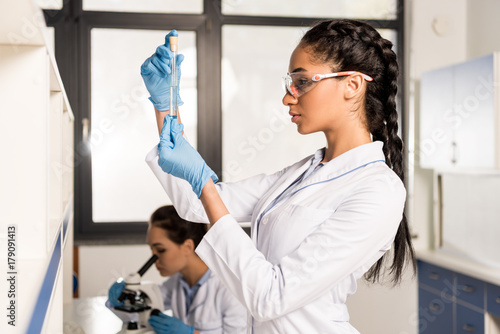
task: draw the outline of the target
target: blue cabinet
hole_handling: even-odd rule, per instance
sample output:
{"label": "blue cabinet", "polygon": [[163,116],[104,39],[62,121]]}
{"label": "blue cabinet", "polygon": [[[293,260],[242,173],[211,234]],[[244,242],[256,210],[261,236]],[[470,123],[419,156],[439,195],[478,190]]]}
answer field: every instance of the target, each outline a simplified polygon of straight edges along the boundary
{"label": "blue cabinet", "polygon": [[500,287],[492,284],[487,283],[486,287],[488,292],[487,305],[487,312],[488,312],[498,317],[500,317]]}
{"label": "blue cabinet", "polygon": [[463,305],[456,303],[456,333],[459,334],[482,333],[485,333],[484,328],[484,312],[480,312]]}
{"label": "blue cabinet", "polygon": [[419,334],[485,334],[485,312],[500,317],[500,287],[460,273],[456,272],[419,260],[418,265],[419,293]]}
{"label": "blue cabinet", "polygon": [[456,284],[455,295],[458,299],[468,303],[477,307],[484,310],[484,301],[485,283],[477,279],[461,274],[456,273]]}
{"label": "blue cabinet", "polygon": [[435,334],[439,333],[444,334],[453,334],[452,327],[449,325],[453,323],[453,307],[451,299],[444,299],[440,296],[423,288],[419,288],[419,333],[424,334]]}

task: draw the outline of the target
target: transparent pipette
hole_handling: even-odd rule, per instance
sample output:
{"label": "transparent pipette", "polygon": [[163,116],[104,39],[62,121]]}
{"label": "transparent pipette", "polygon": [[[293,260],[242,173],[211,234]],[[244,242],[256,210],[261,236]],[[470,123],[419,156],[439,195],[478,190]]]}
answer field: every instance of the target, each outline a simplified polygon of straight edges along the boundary
{"label": "transparent pipette", "polygon": [[170,103],[169,116],[172,118],[177,118],[178,104],[177,98],[178,94],[178,89],[176,61],[178,48],[178,36],[170,36],[169,39],[170,45],[170,49],[173,53],[172,62],[172,71],[170,89]]}

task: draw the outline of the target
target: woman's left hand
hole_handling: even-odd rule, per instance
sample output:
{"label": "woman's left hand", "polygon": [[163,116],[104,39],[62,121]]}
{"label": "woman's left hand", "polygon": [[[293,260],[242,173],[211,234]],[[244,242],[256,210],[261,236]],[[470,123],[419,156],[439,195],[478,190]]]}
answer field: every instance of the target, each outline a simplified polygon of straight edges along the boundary
{"label": "woman's left hand", "polygon": [[[172,80],[172,65],[173,53],[170,49],[170,44],[169,37],[178,35],[177,31],[175,29],[166,35],[164,44],[159,46],[154,54],[145,60],[141,67],[141,75],[148,91],[151,95],[149,99],[157,110],[162,111],[169,110],[170,104],[170,87]],[[177,85],[180,81],[181,71],[181,64],[184,58],[183,54],[178,54],[176,58]],[[180,97],[179,93],[179,89],[177,89],[177,105],[181,106],[183,102]]]}
{"label": "woman's left hand", "polygon": [[149,320],[150,325],[151,325],[157,334],[194,334],[194,327],[186,325],[180,320],[174,317],[172,317],[162,313],[151,316]]}
{"label": "woman's left hand", "polygon": [[172,120],[168,114],[165,118],[160,137],[160,142],[158,146],[159,156],[158,164],[164,172],[183,179],[187,181],[191,184],[193,190],[199,198],[204,185],[211,179],[216,183],[218,179],[217,175],[213,172],[200,155],[187,141],[182,134],[184,128],[182,123],[178,123],[176,118]]}

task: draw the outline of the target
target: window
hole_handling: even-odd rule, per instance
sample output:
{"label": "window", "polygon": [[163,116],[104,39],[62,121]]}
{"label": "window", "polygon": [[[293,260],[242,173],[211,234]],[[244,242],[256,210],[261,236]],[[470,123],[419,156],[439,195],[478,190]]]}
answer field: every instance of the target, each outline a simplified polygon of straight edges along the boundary
{"label": "window", "polygon": [[273,1],[259,0],[247,1],[230,0],[226,1],[222,1],[222,13],[226,15],[278,16],[299,17],[331,17],[344,18],[367,19],[387,19],[394,20],[397,16],[397,5],[396,0],[359,0],[355,1],[349,0],[331,0],[327,1],[321,0],[311,0],[307,1],[299,0],[290,0],[286,1],[286,6],[283,1]]}
{"label": "window", "polygon": [[[144,60],[154,52],[157,44],[163,40],[168,31],[153,30],[111,29],[93,28],[91,32],[91,108],[92,114],[90,126],[92,130],[89,140],[92,157],[92,219],[93,223],[112,222],[138,222],[149,216],[156,208],[171,203],[145,163],[144,158],[145,154],[158,140],[158,134],[154,131],[155,115],[145,86],[139,73],[139,69]],[[190,31],[180,31],[179,36],[179,52],[184,54],[186,60],[182,65],[182,77],[180,90],[186,102],[182,107],[182,119],[190,139],[196,146],[197,110],[196,62],[195,33]],[[114,204],[110,205],[109,199],[113,199]]]}
{"label": "window", "polygon": [[203,11],[203,0],[185,0],[181,1],[175,0],[150,0],[146,1],[128,0],[123,0],[119,1],[113,0],[83,0],[83,10],[96,11],[130,12],[169,13],[190,13],[201,14]]}
{"label": "window", "polygon": [[[271,173],[311,153],[324,144],[322,135],[302,137],[300,148],[293,144],[298,135],[281,103],[283,92],[281,78],[288,66],[290,53],[306,29],[321,17],[364,19],[394,42],[403,68],[403,0],[323,1],[244,1],[228,0],[150,1],[146,2],[81,0],[47,1],[40,0],[48,25],[54,28],[56,58],[69,99],[77,119],[75,123],[75,243],[143,243],[147,220],[154,208],[171,203],[144,162],[145,155],[158,141],[153,109],[139,73],[139,68],[143,60],[153,53],[168,31],[175,29],[179,30],[181,52],[185,54],[181,84],[181,95],[185,103],[181,110],[190,139],[207,162],[223,181],[232,181],[261,172]],[[261,36],[259,47],[254,44],[254,36]]]}

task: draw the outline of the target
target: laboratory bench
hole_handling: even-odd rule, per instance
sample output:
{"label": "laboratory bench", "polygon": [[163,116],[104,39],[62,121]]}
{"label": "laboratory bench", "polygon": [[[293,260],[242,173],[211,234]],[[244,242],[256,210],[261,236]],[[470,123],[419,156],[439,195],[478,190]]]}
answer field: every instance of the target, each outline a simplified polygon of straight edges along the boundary
{"label": "laboratory bench", "polygon": [[466,258],[439,250],[427,250],[425,251],[417,251],[418,266],[419,328],[419,334],[460,334],[465,333],[488,334],[500,334],[500,268],[493,268]]}
{"label": "laboratory bench", "polygon": [[[94,296],[96,297],[78,298],[73,299],[71,303],[64,304],[63,309],[63,334],[112,334],[123,333],[124,329],[124,323],[109,309],[105,306],[108,296]],[[172,316],[172,310],[166,310],[165,314]]]}
{"label": "laboratory bench", "polygon": [[122,328],[123,322],[104,305],[108,297],[104,296],[96,296],[98,297],[82,298],[73,299],[72,303],[68,304],[64,304],[63,313],[63,333],[82,334],[114,334],[119,332]]}

